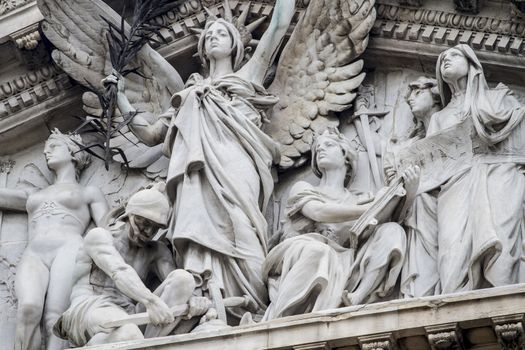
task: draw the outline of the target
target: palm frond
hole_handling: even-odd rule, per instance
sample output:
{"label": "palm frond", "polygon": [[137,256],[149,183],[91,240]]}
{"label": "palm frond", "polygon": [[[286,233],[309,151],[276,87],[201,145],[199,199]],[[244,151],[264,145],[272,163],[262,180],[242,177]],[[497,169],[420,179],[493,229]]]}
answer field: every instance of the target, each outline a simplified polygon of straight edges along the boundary
{"label": "palm frond", "polygon": [[[187,1],[185,0],[135,0],[132,22],[128,27],[123,15],[119,25],[115,24],[107,18],[101,17],[108,27],[106,38],[108,42],[110,59],[113,69],[123,76],[133,73],[149,80],[137,67],[129,67],[133,62],[144,45],[151,43],[160,43],[159,39],[166,43],[165,38],[160,34],[160,30],[166,27],[154,21],[157,17]],[[97,95],[103,112],[100,116],[90,115],[83,117],[81,125],[77,128],[76,132],[84,132],[96,134],[99,141],[86,146],[81,146],[81,151],[85,151],[94,156],[103,160],[107,170],[114,156],[119,156],[123,159],[125,166],[129,168],[129,163],[122,149],[111,146],[111,139],[118,134],[124,136],[122,129],[129,124],[138,111],[122,116],[122,120],[117,121],[114,117],[117,97],[117,87],[113,84],[108,85],[103,94],[98,93],[95,88],[86,82],[89,90]],[[103,156],[94,152],[94,147],[103,151]],[[126,9],[124,8],[122,13],[124,14]]]}

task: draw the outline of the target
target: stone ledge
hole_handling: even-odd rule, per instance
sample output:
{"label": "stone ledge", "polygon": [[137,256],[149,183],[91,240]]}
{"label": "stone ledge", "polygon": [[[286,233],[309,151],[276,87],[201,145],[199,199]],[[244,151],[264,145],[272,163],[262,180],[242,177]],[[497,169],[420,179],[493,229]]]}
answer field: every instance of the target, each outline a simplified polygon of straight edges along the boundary
{"label": "stone ledge", "polygon": [[[323,344],[328,349],[357,349],[362,348],[363,339],[369,339],[373,335],[403,343],[403,348],[409,350],[430,348],[428,341],[422,346],[421,339],[425,339],[437,329],[451,328],[453,332],[461,332],[466,334],[466,342],[475,338],[484,343],[478,345],[486,349],[499,349],[498,341],[492,327],[496,324],[501,326],[501,321],[506,315],[514,323],[522,319],[525,312],[525,284],[460,293],[406,300],[401,300],[329,310],[310,314],[288,317],[264,323],[225,330],[182,335],[89,347],[84,348],[91,350],[123,350],[140,349],[163,350],[173,349],[182,350],[223,349],[227,343],[227,349],[292,349],[309,344]],[[480,330],[489,334],[480,337]],[[418,339],[414,343],[409,339]],[[413,347],[407,344],[418,344]]]}

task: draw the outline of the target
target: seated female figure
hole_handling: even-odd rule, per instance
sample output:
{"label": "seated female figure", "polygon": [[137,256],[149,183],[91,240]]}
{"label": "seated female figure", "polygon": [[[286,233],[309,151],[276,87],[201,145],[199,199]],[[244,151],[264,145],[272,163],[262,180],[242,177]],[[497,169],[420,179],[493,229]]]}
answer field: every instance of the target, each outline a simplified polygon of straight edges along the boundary
{"label": "seated female figure", "polygon": [[[388,295],[395,285],[403,263],[406,241],[404,230],[396,223],[387,223],[380,225],[367,236],[351,237],[349,232],[352,225],[373,203],[373,196],[357,194],[346,189],[355,170],[356,154],[346,138],[336,130],[328,130],[317,138],[312,147],[312,170],[322,179],[317,187],[304,182],[298,182],[292,187],[288,204],[284,240],[273,249],[266,258],[263,271],[268,283],[271,303],[263,320],[339,307],[343,304],[354,305],[377,300]],[[418,174],[413,168],[404,174],[407,190],[412,191],[417,190]]]}

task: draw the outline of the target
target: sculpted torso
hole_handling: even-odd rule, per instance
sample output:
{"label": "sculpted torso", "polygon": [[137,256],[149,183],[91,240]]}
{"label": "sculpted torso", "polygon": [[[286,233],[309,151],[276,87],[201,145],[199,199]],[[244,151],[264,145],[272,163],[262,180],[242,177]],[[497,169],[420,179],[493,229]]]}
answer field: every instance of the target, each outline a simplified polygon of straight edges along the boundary
{"label": "sculpted torso", "polygon": [[51,259],[56,255],[56,250],[72,242],[80,241],[88,226],[91,220],[91,214],[88,206],[94,201],[89,194],[96,189],[87,188],[75,183],[67,184],[54,184],[44,189],[29,195],[26,207],[28,213],[29,235],[30,238],[27,249],[37,253],[41,256],[45,257],[44,260],[48,266],[52,263]]}
{"label": "sculpted torso", "polygon": [[[129,303],[133,302],[121,293],[117,288],[113,279],[104,272],[101,268],[97,266],[92,258],[85,248],[81,248],[79,252],[77,259],[74,279],[75,283],[71,296],[72,304],[75,304],[75,299],[78,297],[84,298],[88,295],[95,295],[99,294],[112,295],[119,299],[126,298]],[[126,234],[113,233],[113,245],[126,264],[132,267],[140,278],[144,281],[152,269],[153,264],[159,257],[159,253],[163,247],[169,256],[169,251],[156,242],[150,242],[143,247],[138,247],[130,244],[129,240]],[[101,250],[98,254],[102,256],[105,252]],[[98,252],[91,252],[92,255]]]}

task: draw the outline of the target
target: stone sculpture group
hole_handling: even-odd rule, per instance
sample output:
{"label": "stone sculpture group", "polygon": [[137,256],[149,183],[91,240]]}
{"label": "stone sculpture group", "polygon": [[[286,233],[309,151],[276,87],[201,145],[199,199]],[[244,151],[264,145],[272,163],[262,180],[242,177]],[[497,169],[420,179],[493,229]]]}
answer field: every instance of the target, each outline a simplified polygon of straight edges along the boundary
{"label": "stone sculpture group", "polygon": [[[43,31],[59,50],[52,54],[59,66],[79,82],[100,78],[99,87],[118,85],[118,108],[122,114],[138,110],[139,103],[157,103],[155,108],[135,116],[128,128],[148,148],[161,144],[169,161],[167,178],[132,195],[125,204],[111,210],[99,189],[78,184],[79,175],[90,158],[79,150],[83,140],[77,135],[66,135],[56,131],[48,138],[44,151],[48,166],[57,179],[47,187],[31,193],[15,189],[1,189],[1,210],[27,211],[31,239],[17,270],[18,315],[15,350],[38,349],[43,339],[48,350],[183,333],[268,321],[286,316],[398,298],[420,297],[525,282],[525,267],[521,261],[524,230],[525,164],[524,108],[505,85],[489,88],[479,61],[471,47],[461,44],[440,54],[436,68],[436,78],[422,77],[409,84],[407,100],[414,117],[414,126],[406,137],[382,141],[382,169],[386,185],[376,193],[349,189],[358,171],[356,148],[338,128],[337,113],[349,109],[364,78],[362,61],[355,60],[365,50],[375,17],[374,2],[311,0],[279,58],[274,82],[265,89],[265,79],[295,13],[294,1],[277,0],[270,24],[253,52],[247,57],[245,47],[249,42],[238,28],[244,21],[235,21],[226,0],[222,19],[211,12],[198,41],[198,54],[208,73],[191,75],[183,88],[177,73],[147,46],[141,62],[152,71],[175,75],[158,79],[159,87],[138,95],[136,82],[107,70],[103,53],[89,61],[79,54],[78,37],[94,35],[79,22],[99,15],[83,1],[38,0],[47,21]],[[319,183],[297,181],[289,190],[282,230],[270,233],[265,216],[274,188],[274,169],[296,168],[309,160]],[[305,125],[301,138],[293,137],[287,124],[293,121]],[[62,13],[87,12],[62,24]],[[365,124],[360,135],[376,137]],[[74,37],[66,48],[60,36]]]}

